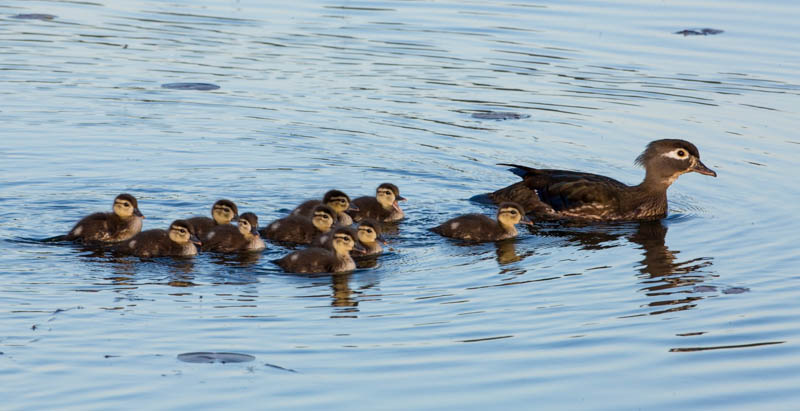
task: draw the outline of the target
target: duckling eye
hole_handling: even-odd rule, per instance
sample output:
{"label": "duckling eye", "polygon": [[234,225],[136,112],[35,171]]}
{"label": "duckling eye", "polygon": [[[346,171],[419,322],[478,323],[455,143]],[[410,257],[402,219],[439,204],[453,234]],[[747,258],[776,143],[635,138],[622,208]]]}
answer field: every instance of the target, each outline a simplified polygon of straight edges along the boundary
{"label": "duckling eye", "polygon": [[125,202],[124,204],[123,202],[123,206],[126,207],[126,208],[131,206],[130,203]]}
{"label": "duckling eye", "polygon": [[374,233],[373,232],[373,230],[371,229],[366,229],[365,231],[370,234]]}

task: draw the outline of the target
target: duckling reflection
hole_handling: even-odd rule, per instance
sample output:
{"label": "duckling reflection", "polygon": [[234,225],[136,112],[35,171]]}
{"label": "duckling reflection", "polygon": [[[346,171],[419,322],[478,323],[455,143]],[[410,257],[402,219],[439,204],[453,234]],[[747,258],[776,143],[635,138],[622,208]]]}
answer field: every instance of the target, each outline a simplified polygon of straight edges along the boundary
{"label": "duckling reflection", "polygon": [[135,260],[121,256],[110,256],[107,261],[111,269],[111,275],[104,278],[110,285],[119,286],[118,291],[127,293],[130,300],[138,299],[137,295],[132,295],[133,291],[137,289],[140,284],[162,284],[174,287],[189,287],[197,285],[191,281],[194,279],[194,259],[174,259],[151,262]]}
{"label": "duckling reflection", "polygon": [[352,273],[348,273],[344,274],[331,276],[332,299],[331,304],[334,307],[342,307],[344,312],[358,312],[358,300],[354,298],[354,291],[351,289],[350,284]]}

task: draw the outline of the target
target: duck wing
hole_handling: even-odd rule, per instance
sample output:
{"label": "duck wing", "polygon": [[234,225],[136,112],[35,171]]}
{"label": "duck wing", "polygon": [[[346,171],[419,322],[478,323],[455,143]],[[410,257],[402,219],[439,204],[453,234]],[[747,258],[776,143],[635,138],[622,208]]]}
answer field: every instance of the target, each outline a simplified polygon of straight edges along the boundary
{"label": "duck wing", "polygon": [[600,217],[608,213],[617,212],[620,208],[621,194],[630,187],[614,179],[596,174],[563,170],[539,169],[511,164],[500,164],[512,167],[511,171],[520,176],[524,180],[490,194],[494,202],[515,201],[521,204],[527,212],[546,218],[575,217],[585,216],[589,218]]}

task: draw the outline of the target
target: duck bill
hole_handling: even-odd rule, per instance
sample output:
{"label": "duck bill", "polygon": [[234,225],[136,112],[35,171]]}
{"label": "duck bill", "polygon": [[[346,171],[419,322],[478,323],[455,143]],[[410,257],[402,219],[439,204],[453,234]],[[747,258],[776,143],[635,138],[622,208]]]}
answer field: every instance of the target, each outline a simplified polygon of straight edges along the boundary
{"label": "duck bill", "polygon": [[718,177],[717,176],[716,172],[712,170],[703,164],[701,161],[697,160],[697,161],[690,170],[690,171],[699,173],[700,174],[706,175],[714,177]]}
{"label": "duck bill", "polygon": [[354,211],[356,212],[361,210],[356,206],[352,204],[351,203],[345,211]]}
{"label": "duck bill", "polygon": [[140,211],[138,208],[135,208],[134,211],[134,215],[138,217],[145,218],[145,217]]}
{"label": "duck bill", "polygon": [[196,236],[192,234],[190,237],[190,242],[198,246],[201,246],[202,244],[202,243]]}
{"label": "duck bill", "polygon": [[397,197],[396,195],[396,201],[406,201],[408,200],[404,197],[398,195]]}
{"label": "duck bill", "polygon": [[520,220],[520,223],[525,225],[532,226],[534,225],[534,222],[527,218],[524,218]]}
{"label": "duck bill", "polygon": [[366,248],[359,244],[357,244],[353,247],[352,251],[358,254],[366,254],[367,252]]}

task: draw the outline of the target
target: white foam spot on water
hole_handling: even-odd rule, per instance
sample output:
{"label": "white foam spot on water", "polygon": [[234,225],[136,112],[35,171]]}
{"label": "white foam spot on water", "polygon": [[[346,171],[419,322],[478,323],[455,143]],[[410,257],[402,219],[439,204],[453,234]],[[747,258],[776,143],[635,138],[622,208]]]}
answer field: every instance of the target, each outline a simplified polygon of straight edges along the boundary
{"label": "white foam spot on water", "polygon": [[452,224],[451,222],[450,228],[453,230],[457,229],[460,225],[460,223],[458,222],[453,222]]}

